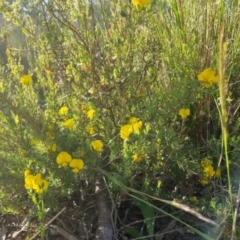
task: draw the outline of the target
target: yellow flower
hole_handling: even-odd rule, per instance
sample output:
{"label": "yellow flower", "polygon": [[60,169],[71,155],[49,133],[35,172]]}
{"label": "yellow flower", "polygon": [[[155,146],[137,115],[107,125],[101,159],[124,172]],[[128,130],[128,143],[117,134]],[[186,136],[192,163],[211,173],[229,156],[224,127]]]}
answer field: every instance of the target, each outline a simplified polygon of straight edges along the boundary
{"label": "yellow flower", "polygon": [[104,145],[101,140],[95,140],[91,142],[91,144],[94,150],[98,152],[102,152],[103,151],[103,147]]}
{"label": "yellow flower", "polygon": [[140,119],[135,117],[131,117],[133,118],[130,118],[129,122],[131,125],[138,122]]}
{"label": "yellow flower", "polygon": [[215,172],[215,173],[214,177],[219,178],[220,178],[221,174],[220,168],[219,170],[218,168]]}
{"label": "yellow flower", "polygon": [[31,85],[32,81],[32,77],[29,75],[25,75],[20,78],[20,82],[24,85],[28,86]]}
{"label": "yellow flower", "polygon": [[41,179],[41,181],[39,181],[39,184],[36,189],[35,188],[36,193],[41,194],[46,191],[47,191],[48,187],[49,187],[49,183],[44,179]]}
{"label": "yellow flower", "polygon": [[138,9],[139,10],[140,10],[151,1],[149,0],[132,0],[132,2]]}
{"label": "yellow flower", "polygon": [[78,173],[82,168],[83,170],[84,164],[84,163],[82,159],[72,159],[72,160],[69,165],[72,169],[73,167],[72,171],[75,173]]}
{"label": "yellow flower", "polygon": [[212,83],[217,83],[219,81],[219,77],[216,75],[215,71],[211,68],[207,68],[198,75],[198,79],[202,84],[205,88],[209,88],[214,84]]}
{"label": "yellow flower", "polygon": [[132,157],[134,162],[140,162],[142,158],[140,154],[134,154]]}
{"label": "yellow flower", "polygon": [[30,176],[30,169],[29,171],[28,169],[24,171],[24,175],[26,178],[29,174]]}
{"label": "yellow flower", "polygon": [[57,148],[57,145],[55,143],[48,149],[52,152],[56,152]]}
{"label": "yellow flower", "polygon": [[64,126],[69,129],[71,129],[72,128],[74,124],[74,120],[72,119],[68,119],[64,122]]}
{"label": "yellow flower", "polygon": [[46,136],[50,139],[54,139],[55,137],[53,133],[51,132],[46,132]]}
{"label": "yellow flower", "polygon": [[132,126],[133,128],[133,132],[136,134],[140,134],[140,130],[142,127],[142,121],[140,121],[140,119],[135,117],[131,117],[133,118],[130,118],[129,122]]}
{"label": "yellow flower", "polygon": [[32,189],[33,189],[33,185],[34,175],[29,174],[29,176],[28,174],[25,178],[25,188],[29,190]]}
{"label": "yellow flower", "polygon": [[206,177],[213,177],[215,173],[215,172],[212,166],[206,166],[203,170],[205,178]]}
{"label": "yellow flower", "polygon": [[33,189],[38,193],[40,194],[47,190],[48,189],[48,185],[49,185],[47,181],[42,178],[42,174],[40,173],[38,173],[38,174],[34,176],[32,188]]}
{"label": "yellow flower", "polygon": [[16,125],[18,125],[20,121],[19,118],[19,116],[17,114],[14,118],[14,121]]}
{"label": "yellow flower", "polygon": [[120,131],[120,135],[122,139],[126,139],[129,138],[130,134],[133,132],[133,128],[132,125],[128,124],[123,126],[122,126]]}
{"label": "yellow flower", "polygon": [[25,176],[25,188],[28,190],[35,190],[36,193],[41,194],[48,189],[49,184],[46,180],[42,178],[42,174],[40,173],[39,173],[36,175],[31,175],[29,170],[27,170],[24,172]]}
{"label": "yellow flower", "polygon": [[130,135],[133,131],[136,134],[140,134],[140,130],[142,127],[142,121],[139,120],[141,119],[134,117],[132,117],[131,119],[130,117],[129,124],[127,124],[121,127],[120,133],[120,137],[123,139],[125,139],[129,138]]}
{"label": "yellow flower", "polygon": [[183,108],[179,110],[179,115],[184,119],[186,119],[189,115],[190,117],[190,109],[186,108],[186,109]]}
{"label": "yellow flower", "polygon": [[93,134],[95,133],[94,127],[91,125],[87,125],[86,129],[88,133],[92,135]]}
{"label": "yellow flower", "polygon": [[140,130],[142,127],[142,121],[139,121],[137,122],[133,124],[132,123],[133,130],[135,134],[140,134]]}
{"label": "yellow flower", "polygon": [[61,107],[59,111],[59,115],[64,116],[62,115],[67,115],[69,110],[69,108],[65,106]]}
{"label": "yellow flower", "polygon": [[56,159],[56,160],[59,165],[64,167],[68,165],[68,163],[70,163],[72,159],[71,155],[68,153],[64,151],[63,151],[59,153]]}
{"label": "yellow flower", "polygon": [[195,202],[197,201],[197,197],[196,196],[192,196],[190,199],[190,201]]}
{"label": "yellow flower", "polygon": [[205,158],[201,160],[201,166],[204,168],[208,166],[211,166],[212,165],[212,161],[206,158]]}
{"label": "yellow flower", "polygon": [[91,120],[93,118],[95,111],[94,109],[89,109],[91,110],[87,111],[87,113],[86,113],[88,118]]}
{"label": "yellow flower", "polygon": [[209,180],[206,178],[202,178],[200,181],[200,182],[204,187],[204,185],[208,185],[209,184]]}

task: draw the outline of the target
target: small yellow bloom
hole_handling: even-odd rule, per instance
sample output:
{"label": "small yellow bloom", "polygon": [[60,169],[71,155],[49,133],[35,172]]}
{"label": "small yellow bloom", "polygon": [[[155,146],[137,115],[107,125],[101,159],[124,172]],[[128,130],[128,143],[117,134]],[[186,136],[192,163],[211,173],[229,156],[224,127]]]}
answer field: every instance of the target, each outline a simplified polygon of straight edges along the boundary
{"label": "small yellow bloom", "polygon": [[91,110],[87,111],[87,117],[91,120],[93,118],[95,111],[94,109],[89,109]]}
{"label": "small yellow bloom", "polygon": [[215,173],[215,172],[212,166],[208,166],[203,169],[204,175],[206,177],[213,177]]}
{"label": "small yellow bloom", "polygon": [[184,108],[179,110],[179,115],[183,118],[181,119],[186,119],[189,115],[190,117],[190,109],[186,108],[185,110]]}
{"label": "small yellow bloom", "polygon": [[133,128],[132,125],[128,124],[123,126],[122,126],[120,131],[120,135],[122,139],[126,139],[129,138],[130,134],[133,132]]}
{"label": "small yellow bloom", "polygon": [[64,125],[66,128],[71,129],[74,125],[74,120],[72,119],[67,119],[64,123]]}
{"label": "small yellow bloom", "polygon": [[132,0],[132,3],[139,9],[137,10],[141,10],[145,5],[149,4],[150,0]]}
{"label": "small yellow bloom", "polygon": [[211,166],[212,165],[212,161],[209,159],[205,158],[201,160],[201,166],[204,168],[208,166]]}
{"label": "small yellow bloom", "polygon": [[209,184],[209,180],[206,178],[202,178],[200,181],[200,182],[204,187],[204,185],[208,185]]}
{"label": "small yellow bloom", "polygon": [[14,118],[14,121],[16,125],[18,125],[20,121],[19,118],[19,116],[17,114]]}
{"label": "small yellow bloom", "polygon": [[98,152],[102,152],[103,150],[104,145],[101,140],[95,140],[91,142],[91,144],[94,150]]}
{"label": "small yellow bloom", "polygon": [[78,173],[82,168],[83,170],[84,164],[84,163],[82,159],[72,159],[72,160],[69,165],[72,169],[73,167],[72,171],[75,173]]}
{"label": "small yellow bloom", "polygon": [[129,138],[130,135],[133,131],[136,134],[140,134],[140,130],[142,127],[142,122],[139,118],[134,117],[130,118],[129,123],[130,124],[127,124],[121,127],[120,134],[120,135],[122,139],[126,139]]}
{"label": "small yellow bloom", "polygon": [[132,123],[133,130],[135,134],[140,134],[140,130],[142,127],[142,121],[139,121],[137,122],[133,124]]}
{"label": "small yellow bloom", "polygon": [[140,119],[135,117],[131,117],[133,118],[130,118],[129,122],[131,125],[138,122],[139,120],[140,122]]}
{"label": "small yellow bloom", "polygon": [[134,154],[132,157],[134,162],[140,162],[142,158],[140,154]]}
{"label": "small yellow bloom", "polygon": [[28,169],[24,171],[24,175],[26,178],[29,174],[30,176],[30,169],[29,171]]}
{"label": "small yellow bloom", "polygon": [[28,174],[25,178],[25,188],[28,190],[33,189],[33,185],[34,175],[29,174],[29,176]]}
{"label": "small yellow bloom", "polygon": [[64,167],[68,165],[68,163],[70,163],[72,159],[71,155],[68,153],[64,151],[62,152],[60,152],[57,157],[56,160],[59,165]]}
{"label": "small yellow bloom", "polygon": [[198,79],[202,85],[206,88],[210,88],[213,84],[218,82],[219,81],[219,77],[216,75],[215,71],[211,68],[207,68],[198,75]]}
{"label": "small yellow bloom", "polygon": [[59,115],[63,116],[68,114],[69,108],[65,106],[61,107],[59,111]]}
{"label": "small yellow bloom", "polygon": [[57,145],[54,143],[50,148],[49,150],[52,152],[56,152],[57,148]]}
{"label": "small yellow bloom", "polygon": [[49,187],[49,183],[44,179],[42,179],[40,185],[39,184],[37,189],[35,189],[36,193],[41,194],[46,191],[47,191],[48,187]]}
{"label": "small yellow bloom", "polygon": [[43,178],[42,179],[42,175],[43,174],[39,173],[35,175],[33,181],[33,189],[37,190],[39,187],[39,185],[41,185]]}
{"label": "small yellow bloom", "polygon": [[95,133],[94,127],[91,125],[87,125],[86,129],[88,133],[92,135],[93,134]]}
{"label": "small yellow bloom", "polygon": [[192,196],[190,199],[190,201],[195,202],[197,201],[197,197],[196,196]]}
{"label": "small yellow bloom", "polygon": [[40,173],[38,173],[38,174],[34,176],[32,188],[33,189],[37,192],[35,193],[41,194],[46,191],[47,191],[49,184],[46,180],[42,178],[42,174]]}
{"label": "small yellow bloom", "polygon": [[140,134],[140,130],[142,127],[142,121],[140,121],[140,119],[135,117],[131,117],[133,118],[130,118],[129,122],[132,126],[133,128],[133,132],[136,134]]}
{"label": "small yellow bloom", "polygon": [[25,75],[20,78],[20,82],[24,85],[28,86],[31,85],[32,81],[32,77],[29,75]]}
{"label": "small yellow bloom", "polygon": [[221,173],[220,169],[217,169],[215,172],[215,173],[214,177],[219,178],[221,177]]}

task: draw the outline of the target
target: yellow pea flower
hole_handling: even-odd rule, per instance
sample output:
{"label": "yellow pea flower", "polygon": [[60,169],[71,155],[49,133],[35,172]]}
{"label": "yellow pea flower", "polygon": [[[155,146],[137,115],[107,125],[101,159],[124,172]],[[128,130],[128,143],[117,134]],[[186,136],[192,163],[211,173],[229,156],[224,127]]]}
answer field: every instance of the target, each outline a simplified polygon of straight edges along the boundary
{"label": "yellow pea flower", "polygon": [[57,145],[54,143],[49,149],[49,151],[54,152],[56,152],[57,148]]}
{"label": "yellow pea flower", "polygon": [[16,125],[18,125],[20,121],[19,118],[19,116],[17,114],[14,118],[14,121]]}
{"label": "yellow pea flower", "polygon": [[138,10],[141,10],[145,5],[149,4],[150,0],[132,0],[132,3],[136,6]]}
{"label": "yellow pea flower", "polygon": [[206,178],[202,178],[200,181],[200,183],[204,186],[209,184],[209,180]]}
{"label": "yellow pea flower", "polygon": [[212,166],[206,166],[203,170],[205,178],[206,177],[213,177],[215,173],[215,172]]}
{"label": "yellow pea flower", "polygon": [[133,132],[133,128],[132,125],[128,124],[123,126],[122,125],[120,132],[120,136],[122,139],[126,139],[129,138],[130,134]]}
{"label": "yellow pea flower", "polygon": [[20,78],[20,82],[24,85],[28,86],[31,85],[32,81],[32,77],[29,75],[25,75]]}
{"label": "yellow pea flower", "polygon": [[24,176],[26,177],[32,173],[29,172],[31,171],[27,169],[27,170],[24,171]]}
{"label": "yellow pea flower", "polygon": [[33,189],[33,185],[34,175],[28,174],[25,178],[25,188],[28,190]]}
{"label": "yellow pea flower", "polygon": [[135,154],[131,157],[133,158],[133,162],[140,162],[142,158],[140,154]]}
{"label": "yellow pea flower", "polygon": [[87,111],[87,113],[86,113],[88,118],[91,120],[93,117],[95,113],[95,110],[93,109],[89,109],[91,110]]}
{"label": "yellow pea flower", "polygon": [[73,167],[72,171],[75,173],[78,173],[82,168],[83,170],[84,164],[84,163],[82,159],[72,159],[69,165],[72,169]]}
{"label": "yellow pea flower", "polygon": [[190,109],[188,108],[185,109],[183,108],[179,110],[179,115],[183,118],[181,119],[186,119],[189,115],[190,117]]}
{"label": "yellow pea flower", "polygon": [[71,129],[74,125],[74,120],[72,119],[67,119],[64,123],[64,125],[66,128]]}
{"label": "yellow pea flower", "polygon": [[104,145],[102,141],[100,140],[95,140],[91,142],[91,144],[94,150],[98,152],[102,152],[103,150]]}
{"label": "yellow pea flower", "polygon": [[139,120],[140,122],[140,119],[135,117],[131,117],[133,118],[130,118],[129,122],[131,125],[138,122]]}
{"label": "yellow pea flower", "polygon": [[63,116],[68,114],[69,108],[65,106],[61,107],[59,111],[59,115]]}
{"label": "yellow pea flower", "polygon": [[201,166],[204,168],[208,166],[211,166],[212,165],[212,161],[210,159],[206,158],[205,158],[201,160]]}
{"label": "yellow pea flower", "polygon": [[25,188],[28,190],[34,190],[36,193],[41,194],[47,190],[49,186],[49,183],[44,179],[43,178],[41,173],[39,173],[35,175],[31,175],[29,170],[27,170],[24,172],[25,178]]}
{"label": "yellow pea flower", "polygon": [[49,183],[44,179],[42,179],[40,185],[38,185],[36,189],[35,188],[36,193],[41,194],[46,191],[47,191],[48,187],[49,187]]}
{"label": "yellow pea flower", "polygon": [[70,154],[64,151],[63,151],[61,152],[57,155],[57,156],[56,160],[58,164],[59,165],[65,167],[71,162],[72,158]]}
{"label": "yellow pea flower", "polygon": [[33,182],[33,186],[32,188],[37,192],[35,193],[41,194],[46,191],[47,191],[49,184],[46,180],[42,178],[42,174],[40,173],[39,173],[35,175],[34,178]]}
{"label": "yellow pea flower", "polygon": [[206,88],[210,88],[213,84],[218,82],[219,80],[219,76],[216,75],[215,71],[211,68],[207,68],[198,75],[198,79],[202,85]]}

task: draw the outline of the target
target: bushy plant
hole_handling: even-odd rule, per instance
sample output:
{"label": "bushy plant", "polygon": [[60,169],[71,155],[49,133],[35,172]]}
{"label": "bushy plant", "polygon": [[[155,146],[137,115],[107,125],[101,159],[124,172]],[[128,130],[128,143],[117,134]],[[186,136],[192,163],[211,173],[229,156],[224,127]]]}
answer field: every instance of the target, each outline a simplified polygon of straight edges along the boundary
{"label": "bushy plant", "polygon": [[[2,49],[2,65],[0,69],[0,106],[1,142],[0,160],[2,168],[0,173],[2,201],[0,201],[1,211],[20,208],[16,204],[15,194],[21,195],[27,190],[32,194],[44,194],[47,203],[51,204],[50,199],[67,195],[76,189],[81,178],[93,183],[100,169],[107,170],[123,183],[148,194],[158,195],[169,181],[173,181],[172,188],[180,181],[191,175],[197,175],[203,186],[221,176],[220,165],[222,155],[221,124],[218,89],[219,75],[219,48],[218,43],[221,27],[224,28],[225,41],[229,43],[226,53],[226,94],[229,107],[229,122],[233,129],[230,133],[231,159],[235,164],[239,140],[237,135],[238,117],[237,85],[238,79],[238,51],[239,41],[237,1],[199,1],[195,2],[181,1],[80,1],[31,1],[1,2],[2,21],[1,38],[6,44]],[[32,172],[24,177],[25,170]],[[15,40],[20,35],[23,42]]]}

